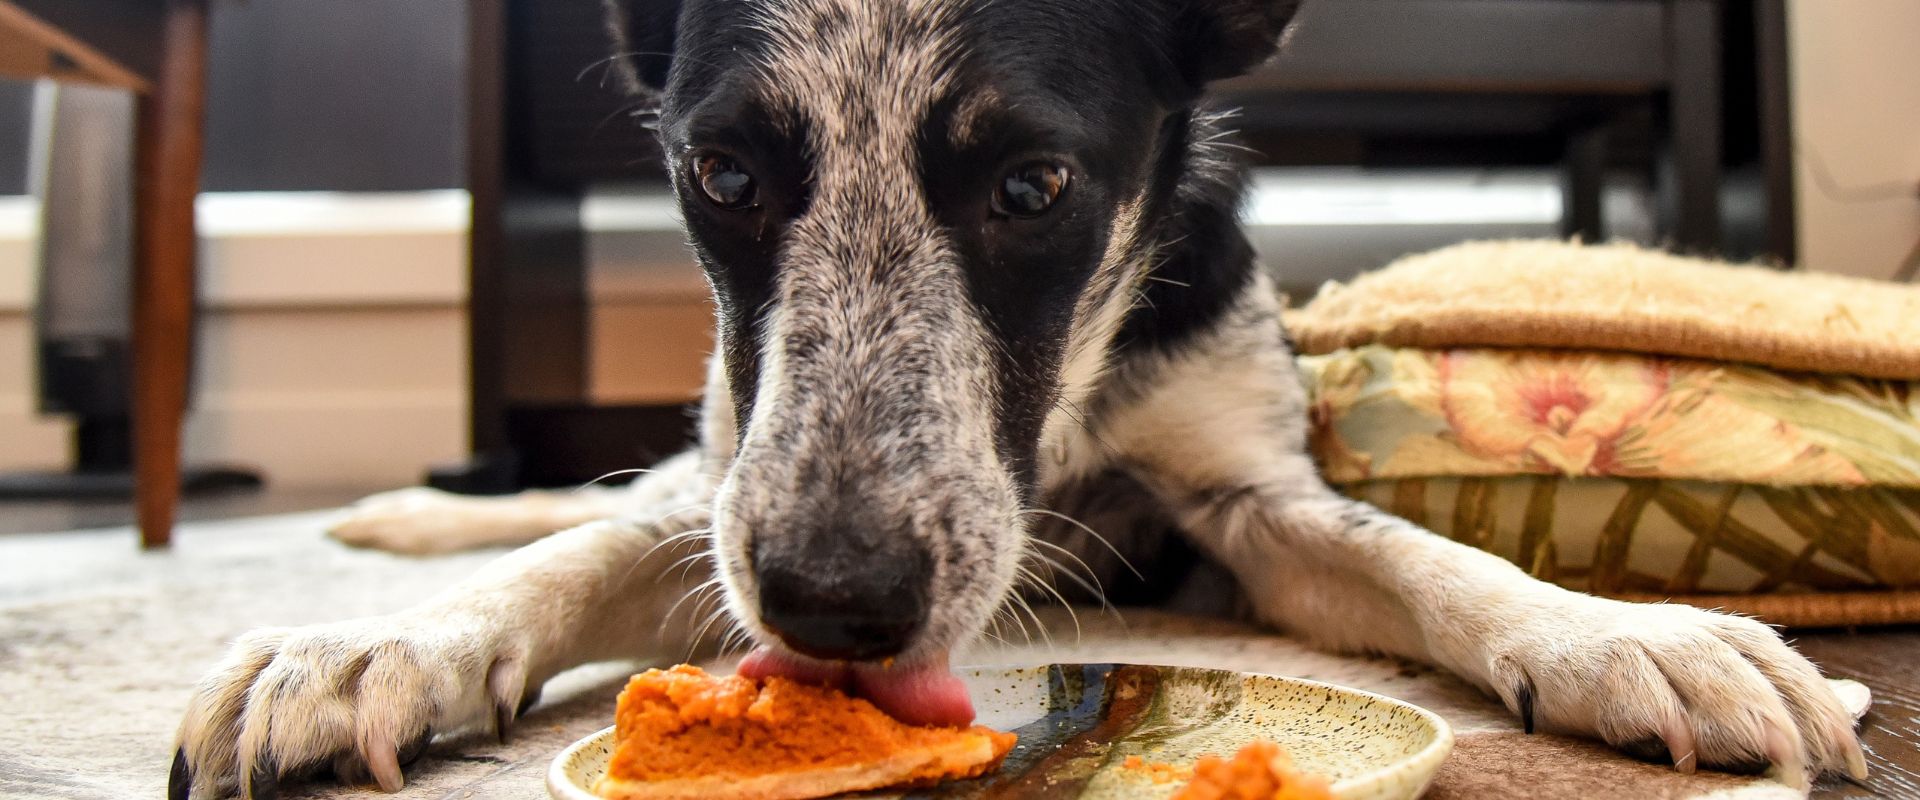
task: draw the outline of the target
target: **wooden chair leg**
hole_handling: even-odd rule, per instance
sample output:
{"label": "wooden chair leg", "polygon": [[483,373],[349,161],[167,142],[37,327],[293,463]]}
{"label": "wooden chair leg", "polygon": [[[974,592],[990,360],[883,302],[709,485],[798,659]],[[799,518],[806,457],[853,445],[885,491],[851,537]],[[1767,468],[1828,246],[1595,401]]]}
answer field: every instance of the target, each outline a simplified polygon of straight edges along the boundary
{"label": "wooden chair leg", "polygon": [[137,516],[143,547],[164,547],[169,543],[179,501],[182,429],[188,394],[195,299],[196,230],[194,204],[199,189],[204,133],[206,26],[206,0],[167,0],[161,63],[150,93],[139,101],[136,179],[133,369],[133,423]]}
{"label": "wooden chair leg", "polygon": [[1674,74],[1669,101],[1676,216],[1672,230],[1673,244],[1684,252],[1712,255],[1721,251],[1720,191],[1722,180],[1722,95],[1724,84],[1721,61],[1722,45],[1720,26],[1722,0],[1680,0],[1668,7],[1672,29],[1669,52]]}
{"label": "wooden chair leg", "polygon": [[1562,238],[1577,238],[1585,243],[1596,243],[1605,241],[1603,206],[1609,137],[1607,126],[1596,123],[1570,133],[1567,140],[1562,165],[1563,213],[1560,232]]}

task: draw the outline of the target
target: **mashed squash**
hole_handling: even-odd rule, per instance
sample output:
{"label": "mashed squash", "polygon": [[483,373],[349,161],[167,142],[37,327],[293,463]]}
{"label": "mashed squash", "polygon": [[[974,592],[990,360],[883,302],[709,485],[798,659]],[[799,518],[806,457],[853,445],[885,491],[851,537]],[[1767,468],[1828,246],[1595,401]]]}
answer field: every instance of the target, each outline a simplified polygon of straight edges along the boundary
{"label": "mashed squash", "polygon": [[614,750],[606,773],[594,786],[595,793],[610,800],[800,800],[875,788],[930,785],[943,780],[975,777],[996,768],[1015,742],[1016,736],[977,726],[969,729],[917,727],[898,722],[865,701],[831,688],[806,685],[775,676],[760,683],[743,677],[716,677],[689,665],[635,675],[617,699]]}
{"label": "mashed squash", "polygon": [[1324,777],[1294,771],[1291,760],[1278,745],[1267,741],[1256,741],[1243,748],[1229,760],[1207,755],[1194,765],[1194,777],[1172,800],[1333,800],[1330,785]]}

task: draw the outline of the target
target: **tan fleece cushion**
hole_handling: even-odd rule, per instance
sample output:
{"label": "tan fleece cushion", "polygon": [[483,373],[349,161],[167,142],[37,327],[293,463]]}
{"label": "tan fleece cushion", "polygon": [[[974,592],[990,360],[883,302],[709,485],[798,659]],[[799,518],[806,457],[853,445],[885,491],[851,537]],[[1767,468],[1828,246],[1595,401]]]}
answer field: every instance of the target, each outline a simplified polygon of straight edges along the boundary
{"label": "tan fleece cushion", "polygon": [[1319,354],[1375,342],[1395,347],[1444,348],[1481,346],[1600,349],[1752,363],[1779,369],[1920,380],[1920,287],[1807,272],[1788,272],[1681,257],[1624,244],[1584,246],[1551,241],[1517,240],[1467,243],[1404,258],[1344,285],[1331,282],[1304,308],[1287,319],[1302,354]]}

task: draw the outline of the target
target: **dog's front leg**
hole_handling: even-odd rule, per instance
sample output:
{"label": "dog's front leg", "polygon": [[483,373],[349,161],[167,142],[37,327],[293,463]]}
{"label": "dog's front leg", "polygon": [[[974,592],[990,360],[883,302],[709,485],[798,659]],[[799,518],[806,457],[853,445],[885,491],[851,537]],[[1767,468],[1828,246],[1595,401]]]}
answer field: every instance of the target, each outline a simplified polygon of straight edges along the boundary
{"label": "dog's front leg", "polygon": [[1277,303],[1261,281],[1216,328],[1179,351],[1133,369],[1134,389],[1101,417],[1103,439],[1158,496],[1209,555],[1232,570],[1263,620],[1340,649],[1391,653],[1441,666],[1499,697],[1531,727],[1595,737],[1636,753],[1669,757],[1679,769],[1778,767],[1781,779],[1804,787],[1810,774],[1830,770],[1862,775],[1866,769],[1850,716],[1813,665],[1785,644],[1773,630],[1753,620],[1676,605],[1631,604],[1580,594],[1535,580],[1504,559],[1446,539],[1329,489],[1306,453],[1306,397],[1279,329]]}
{"label": "dog's front leg", "polygon": [[668,613],[702,580],[709,493],[705,478],[688,469],[682,491],[667,492],[655,512],[633,518],[596,522],[556,534],[501,558],[417,607],[388,616],[297,628],[254,631],[241,638],[224,661],[199,684],[179,731],[169,797],[214,797],[237,791],[252,799],[275,796],[280,779],[331,769],[344,781],[368,775],[390,792],[403,786],[402,765],[419,754],[434,733],[491,725],[502,735],[550,676],[573,665],[611,658],[684,658],[692,644],[690,613]]}
{"label": "dog's front leg", "polygon": [[1745,771],[1774,766],[1779,779],[1804,788],[1810,776],[1829,770],[1864,775],[1864,764],[1851,717],[1813,666],[1758,621],[1676,605],[1630,604],[1577,593],[1535,580],[1504,559],[1438,536],[1371,506],[1339,496],[1322,484],[1305,457],[1291,454],[1267,462],[1268,470],[1231,485],[1169,487],[1187,527],[1215,557],[1235,571],[1262,620],[1343,649],[1392,653],[1439,665],[1497,695],[1532,728],[1597,737],[1630,752],[1669,759],[1683,771],[1698,765]]}

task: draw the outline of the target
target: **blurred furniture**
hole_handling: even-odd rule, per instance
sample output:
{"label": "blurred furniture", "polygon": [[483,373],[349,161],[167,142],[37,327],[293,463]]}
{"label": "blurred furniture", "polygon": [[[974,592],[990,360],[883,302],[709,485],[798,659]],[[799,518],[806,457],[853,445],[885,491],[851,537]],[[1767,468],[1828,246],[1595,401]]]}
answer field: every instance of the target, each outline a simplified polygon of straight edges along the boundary
{"label": "blurred furniture", "polygon": [[[1563,177],[1563,233],[1592,240],[1606,237],[1601,198],[1609,174],[1630,174],[1659,189],[1659,234],[1677,249],[1708,254],[1738,251],[1724,235],[1721,194],[1728,163],[1760,166],[1767,215],[1760,253],[1791,262],[1793,221],[1782,0],[1731,3],[1709,0],[1307,0],[1280,58],[1257,73],[1217,87],[1224,104],[1243,108],[1238,126],[1262,165],[1459,166],[1557,166]],[[581,208],[585,191],[596,184],[662,184],[653,136],[630,118],[631,105],[603,75],[607,48],[597,0],[471,0],[470,183],[472,194],[472,459],[432,475],[442,489],[486,492],[581,481],[673,451],[691,428],[680,406],[596,405],[590,395],[592,335]]]}
{"label": "blurred furniture", "polygon": [[1563,234],[1598,242],[1606,237],[1601,200],[1606,175],[1616,169],[1640,174],[1657,188],[1659,234],[1674,249],[1707,255],[1742,249],[1726,237],[1721,195],[1728,161],[1753,162],[1760,170],[1766,214],[1760,243],[1743,249],[1789,263],[1793,257],[1793,215],[1783,0],[1728,3],[1723,0],[1386,0],[1337,2],[1306,0],[1283,52],[1268,68],[1216,87],[1225,104],[1243,109],[1240,126],[1270,164],[1357,163],[1380,165],[1512,165],[1557,163],[1563,175]]}
{"label": "blurred furniture", "polygon": [[113,86],[138,92],[134,229],[135,240],[132,416],[136,505],[143,546],[160,548],[169,542],[181,487],[181,428],[187,400],[195,290],[196,231],[194,213],[202,156],[207,0],[0,0],[0,72],[21,77],[50,77]]}

